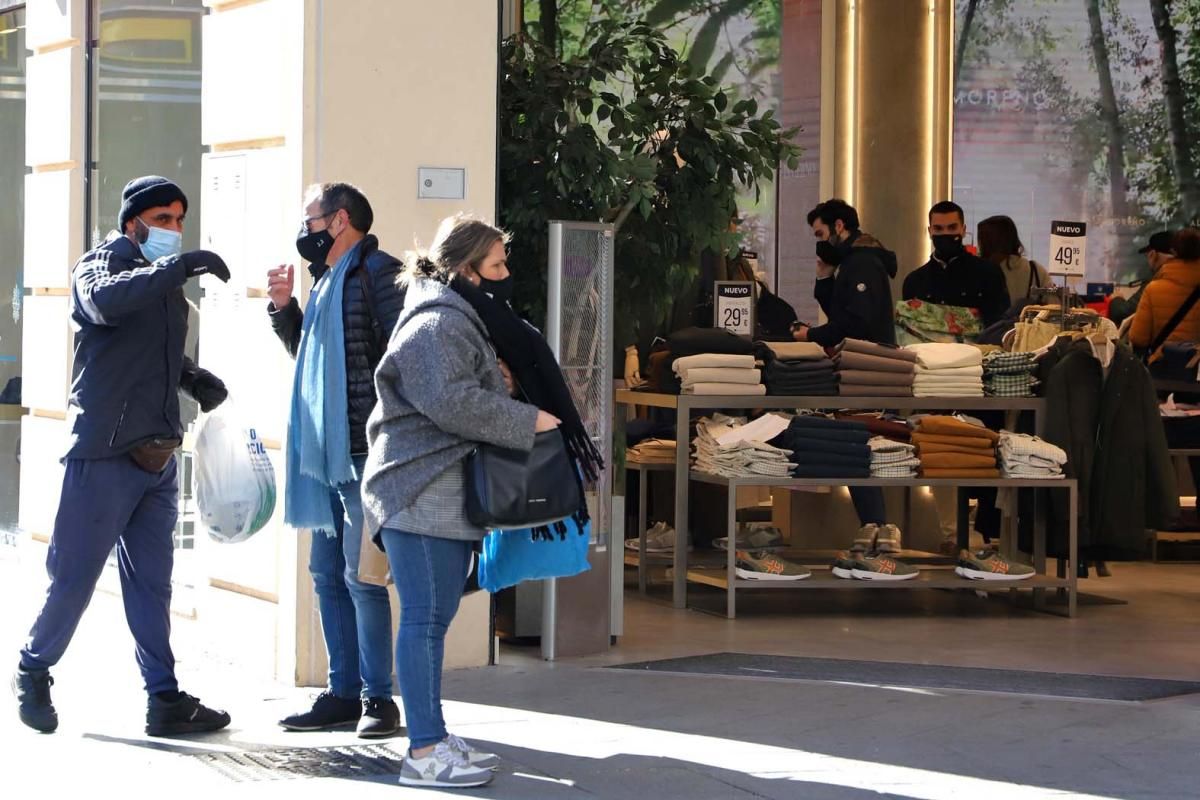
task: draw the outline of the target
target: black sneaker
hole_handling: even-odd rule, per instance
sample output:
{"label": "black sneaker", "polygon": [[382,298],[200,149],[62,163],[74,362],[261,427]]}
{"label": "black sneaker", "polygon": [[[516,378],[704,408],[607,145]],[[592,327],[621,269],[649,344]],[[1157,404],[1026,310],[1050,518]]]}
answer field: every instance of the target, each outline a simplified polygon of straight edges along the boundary
{"label": "black sneaker", "polygon": [[401,730],[401,716],[399,708],[391,697],[371,697],[363,700],[361,718],[357,726],[357,734],[359,738],[368,739],[383,738],[395,735]]}
{"label": "black sneaker", "polygon": [[51,700],[50,690],[53,680],[48,670],[28,670],[18,667],[11,679],[11,688],[19,704],[19,716],[22,723],[40,732],[47,733],[54,732],[58,726],[58,716]]}
{"label": "black sneaker", "polygon": [[349,699],[340,697],[327,690],[317,696],[310,710],[297,713],[280,720],[279,725],[286,730],[304,732],[327,730],[352,726],[358,723],[363,710],[361,702],[358,698]]}
{"label": "black sneaker", "polygon": [[145,731],[148,736],[168,736],[186,734],[212,732],[225,728],[231,721],[230,715],[226,712],[206,707],[196,698],[180,691],[178,699],[171,701],[164,700],[155,695],[151,695],[148,702],[147,720]]}

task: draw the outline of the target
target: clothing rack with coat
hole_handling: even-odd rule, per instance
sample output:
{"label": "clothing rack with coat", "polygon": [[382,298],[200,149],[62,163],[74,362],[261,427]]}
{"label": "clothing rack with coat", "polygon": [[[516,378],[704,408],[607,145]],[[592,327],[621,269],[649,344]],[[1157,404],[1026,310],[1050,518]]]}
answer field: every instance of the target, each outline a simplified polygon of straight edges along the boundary
{"label": "clothing rack with coat", "polygon": [[[1047,410],[1044,439],[1068,452],[1065,476],[1079,480],[1079,555],[1084,560],[1140,559],[1146,549],[1146,530],[1164,527],[1179,514],[1175,478],[1151,377],[1145,367],[1129,347],[1104,340],[1099,351],[1093,337],[1063,338],[1053,344],[1042,360]],[[1047,548],[1050,555],[1065,558],[1069,509],[1062,498],[1051,497],[1052,524]],[[1112,353],[1107,366],[1101,361]]]}

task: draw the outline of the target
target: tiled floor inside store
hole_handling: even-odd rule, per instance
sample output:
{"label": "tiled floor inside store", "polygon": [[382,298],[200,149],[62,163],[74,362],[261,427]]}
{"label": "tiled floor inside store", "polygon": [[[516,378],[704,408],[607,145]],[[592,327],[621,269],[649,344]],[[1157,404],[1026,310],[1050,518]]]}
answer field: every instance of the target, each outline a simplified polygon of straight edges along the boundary
{"label": "tiled floor inside store", "polygon": [[[608,655],[546,664],[534,648],[504,647],[500,667],[450,672],[444,686],[446,716],[453,730],[501,754],[506,763],[493,785],[469,796],[515,800],[652,797],[709,800],[916,798],[1193,798],[1200,775],[1200,694],[1147,702],[1049,699],[1019,695],[838,684],[836,674],[827,681],[786,681],[620,671],[603,668],[620,663],[719,652],[744,652],[1186,679],[1200,677],[1200,565],[1115,564],[1113,578],[1082,582],[1083,590],[1130,601],[1128,605],[1084,605],[1075,621],[1039,614],[962,592],[778,592],[766,601],[743,595],[737,621],[672,607],[665,600],[626,593],[626,633]],[[361,743],[351,733],[285,734],[273,722],[308,701],[313,690],[284,687],[271,680],[273,642],[244,634],[268,621],[273,609],[264,602],[219,592],[220,605],[198,621],[175,620],[183,686],[231,710],[235,723],[218,737],[149,741],[141,733],[142,700],[118,596],[97,594],[69,655],[55,672],[55,696],[64,724],[55,736],[35,736],[17,723],[9,704],[0,715],[0,749],[4,792],[34,789],[49,797],[84,787],[119,786],[125,796],[322,797],[351,790],[355,797],[431,797],[439,793],[401,789],[390,776],[294,777],[278,772],[269,779],[233,780],[201,762],[209,758],[250,753],[277,764],[321,758],[312,748],[337,748],[344,756]],[[0,552],[0,645],[13,655],[37,595],[38,577]],[[404,752],[404,738],[382,743],[394,756]]]}

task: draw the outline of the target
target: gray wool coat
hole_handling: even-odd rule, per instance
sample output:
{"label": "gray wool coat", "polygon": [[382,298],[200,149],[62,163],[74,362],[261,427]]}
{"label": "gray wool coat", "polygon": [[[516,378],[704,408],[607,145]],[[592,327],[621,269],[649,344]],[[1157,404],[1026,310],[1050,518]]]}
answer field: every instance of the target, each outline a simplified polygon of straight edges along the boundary
{"label": "gray wool coat", "polygon": [[449,287],[431,279],[415,279],[408,288],[405,305],[374,377],[379,400],[367,423],[369,452],[363,475],[362,498],[368,534],[373,537],[393,514],[410,506],[432,481],[459,462],[480,442],[529,452],[533,446],[538,407],[510,398],[483,323],[471,305]]}

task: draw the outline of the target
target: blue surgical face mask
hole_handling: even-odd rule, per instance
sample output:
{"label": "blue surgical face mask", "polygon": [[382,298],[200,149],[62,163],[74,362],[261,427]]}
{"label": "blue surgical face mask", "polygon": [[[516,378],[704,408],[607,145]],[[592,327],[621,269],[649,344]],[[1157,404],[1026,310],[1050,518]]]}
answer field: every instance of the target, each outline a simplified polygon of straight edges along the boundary
{"label": "blue surgical face mask", "polygon": [[164,257],[181,254],[182,250],[182,233],[162,228],[149,226],[137,218],[137,222],[145,229],[145,239],[140,242],[140,248],[146,259],[152,262]]}

